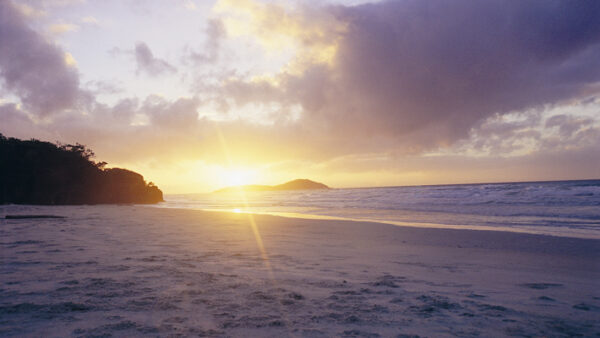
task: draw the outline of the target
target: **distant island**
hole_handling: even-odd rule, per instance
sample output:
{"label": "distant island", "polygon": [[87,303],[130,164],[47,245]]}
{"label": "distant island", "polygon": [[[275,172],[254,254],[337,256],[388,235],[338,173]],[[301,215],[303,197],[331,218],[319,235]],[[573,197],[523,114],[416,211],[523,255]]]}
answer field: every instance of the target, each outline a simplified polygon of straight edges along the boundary
{"label": "distant island", "polygon": [[0,204],[27,204],[52,205],[97,204],[132,203],[149,204],[163,202],[163,192],[151,182],[146,184],[142,175],[126,169],[116,168],[104,168],[107,162],[93,162],[94,152],[79,143],[62,145],[36,140],[22,140],[14,138],[7,138],[0,133]]}
{"label": "distant island", "polygon": [[308,190],[327,189],[331,189],[327,185],[307,179],[296,179],[283,184],[271,186],[267,185],[248,185],[228,187],[215,191],[215,193],[219,193],[234,192],[242,190],[245,191],[277,191],[300,190]]}

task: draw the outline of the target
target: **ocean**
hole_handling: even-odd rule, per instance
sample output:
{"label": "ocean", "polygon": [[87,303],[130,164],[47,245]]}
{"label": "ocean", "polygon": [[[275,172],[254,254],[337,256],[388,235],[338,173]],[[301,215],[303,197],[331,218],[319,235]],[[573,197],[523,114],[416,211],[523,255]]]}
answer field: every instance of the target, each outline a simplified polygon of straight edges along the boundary
{"label": "ocean", "polygon": [[485,230],[497,230],[582,238],[600,238],[600,179],[571,181],[529,182],[385,187],[320,190],[234,193],[229,194],[213,193],[177,195],[167,195],[158,207],[243,212],[307,218],[342,219],[381,222],[407,226]]}

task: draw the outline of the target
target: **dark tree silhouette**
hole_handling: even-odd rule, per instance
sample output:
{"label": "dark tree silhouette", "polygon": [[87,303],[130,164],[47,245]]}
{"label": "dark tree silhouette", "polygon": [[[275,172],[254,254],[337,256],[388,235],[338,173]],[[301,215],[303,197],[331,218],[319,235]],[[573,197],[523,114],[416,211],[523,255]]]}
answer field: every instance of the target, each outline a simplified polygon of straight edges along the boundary
{"label": "dark tree silhouette", "polygon": [[0,204],[12,203],[17,204],[43,204],[47,205],[64,204],[142,203],[155,203],[163,201],[162,191],[152,183],[146,184],[142,176],[129,170],[116,168],[105,169],[106,162],[94,162],[95,153],[81,144],[55,144],[32,139],[27,141],[14,138],[7,138],[0,134]]}

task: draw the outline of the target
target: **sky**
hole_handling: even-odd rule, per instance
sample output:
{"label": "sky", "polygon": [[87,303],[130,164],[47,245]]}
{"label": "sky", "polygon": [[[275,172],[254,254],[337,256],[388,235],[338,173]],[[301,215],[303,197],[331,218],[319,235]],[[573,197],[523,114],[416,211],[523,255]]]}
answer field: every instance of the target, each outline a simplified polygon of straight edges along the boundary
{"label": "sky", "polygon": [[0,0],[0,131],[4,136],[85,145],[95,151],[97,160],[139,172],[167,193],[207,192],[233,184],[278,184],[296,178],[309,178],[336,187],[353,187],[600,178],[600,1],[395,0],[379,1],[190,0],[172,1],[146,0]]}

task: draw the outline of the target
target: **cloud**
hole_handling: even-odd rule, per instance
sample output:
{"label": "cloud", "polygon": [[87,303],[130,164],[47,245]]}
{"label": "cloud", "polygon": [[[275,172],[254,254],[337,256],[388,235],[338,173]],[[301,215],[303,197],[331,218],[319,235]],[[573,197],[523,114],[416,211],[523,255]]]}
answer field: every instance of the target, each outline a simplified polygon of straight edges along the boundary
{"label": "cloud", "polygon": [[177,69],[164,60],[155,57],[149,47],[143,42],[138,42],[135,47],[134,53],[137,65],[137,73],[145,73],[151,76],[156,76],[167,73],[176,73]]}
{"label": "cloud", "polygon": [[193,11],[197,10],[197,7],[194,1],[189,0],[185,0],[183,3],[183,7],[188,10]]}
{"label": "cloud", "polygon": [[49,26],[49,29],[50,33],[55,34],[63,34],[69,32],[74,32],[79,30],[79,26],[78,26],[74,24],[65,23],[62,23],[58,24],[53,24]]}
{"label": "cloud", "polygon": [[[15,134],[10,135],[19,137],[30,138],[28,134],[31,130],[33,126],[33,123],[29,117],[19,110],[16,104],[12,103],[4,103],[0,102],[0,116],[2,119],[2,124],[11,128],[9,130]],[[0,133],[6,133],[8,130],[0,130]]]}
{"label": "cloud", "polygon": [[110,81],[102,80],[93,80],[85,82],[85,88],[92,94],[96,95],[109,94],[107,95],[117,94],[121,93],[125,91],[122,82],[116,79]]}
{"label": "cloud", "polygon": [[[371,143],[370,147],[380,147],[384,143],[398,151],[417,152],[448,146],[466,137],[477,124],[494,115],[533,110],[560,104],[597,90],[600,77],[600,3],[592,1],[579,2],[575,5],[566,1],[539,1],[517,2],[489,1],[474,3],[470,1],[406,1],[387,1],[350,7],[340,6],[321,7],[317,9],[328,14],[314,15],[316,9],[268,10],[258,6],[262,14],[252,16],[253,32],[264,39],[273,39],[274,32],[287,32],[301,46],[293,63],[302,67],[289,68],[266,81],[239,79],[227,82],[223,93],[242,103],[252,97],[260,101],[276,100],[283,96],[302,105],[304,113],[300,121],[307,129],[318,130],[335,138],[345,138],[350,135],[359,143]],[[307,56],[304,50],[315,46],[331,50],[330,60]],[[290,23],[289,29],[275,30],[272,22]],[[251,94],[261,87],[270,88],[262,96]],[[299,35],[298,25],[313,33]],[[336,19],[335,25],[320,17]]]}
{"label": "cloud", "polygon": [[320,62],[329,63],[337,48],[337,40],[340,34],[347,30],[347,23],[340,19],[332,12],[321,6],[302,6],[296,8],[278,3],[263,2],[250,0],[218,0],[212,10],[222,23],[228,35],[234,37],[248,37],[254,40],[270,55],[276,54],[295,53],[298,57],[290,67],[285,67],[286,71],[294,70],[303,63]]}
{"label": "cloud", "polygon": [[[18,98],[20,104],[0,100],[1,131],[9,136],[87,143],[104,160],[121,165],[133,163],[176,163],[201,159],[207,163],[228,163],[228,157],[242,164],[265,163],[288,168],[291,173],[305,168],[317,176],[329,173],[357,174],[408,173],[413,183],[432,183],[418,177],[439,177],[438,183],[463,181],[473,172],[472,180],[489,180],[491,176],[518,179],[525,169],[530,179],[555,178],[588,177],[598,173],[600,154],[600,118],[597,113],[573,114],[581,106],[598,107],[600,80],[600,13],[597,2],[503,2],[494,0],[477,3],[466,1],[387,1],[350,7],[344,6],[283,7],[274,4],[254,6],[252,0],[227,0],[213,19],[207,23],[204,50],[191,54],[197,68],[207,72],[191,97],[167,98],[156,96],[122,98],[125,93],[117,81],[88,81],[82,91],[74,61],[60,48],[32,30],[9,2],[0,2],[0,75],[3,91]],[[224,62],[223,47],[232,52],[237,43],[247,47],[243,38],[254,39],[267,56],[283,48],[293,56],[281,69],[262,74],[253,73],[253,61],[243,49],[239,56],[244,62],[240,70]],[[146,43],[139,42],[134,49],[112,49],[108,54],[135,57],[137,72],[155,76],[177,73],[177,68],[154,55]],[[119,100],[110,104],[98,102],[93,95],[118,94]],[[571,104],[571,112],[559,110]],[[535,176],[545,166],[551,169]]]}
{"label": "cloud", "polygon": [[571,116],[569,115],[561,114],[559,115],[555,115],[551,117],[546,121],[545,126],[550,128],[557,127],[559,132],[562,137],[571,137],[575,134],[594,125],[594,120],[590,118],[584,118]]}
{"label": "cloud", "polygon": [[[595,147],[600,150],[600,123],[592,118],[562,114],[558,114],[548,118],[545,123],[545,127],[551,129],[555,129],[557,133],[547,133],[550,135],[545,138],[541,144],[542,149],[546,151],[571,151],[581,149],[587,147]],[[595,155],[600,155],[600,151]]]}
{"label": "cloud", "polygon": [[8,1],[0,1],[0,64],[0,80],[2,87],[18,97],[26,110],[32,113],[42,116],[47,116],[62,110],[75,107],[87,99],[87,94],[81,91],[79,87],[79,78],[77,70],[69,61],[74,61],[56,45],[46,40],[39,34],[29,28],[22,14]]}
{"label": "cloud", "polygon": [[[21,0],[17,1],[13,1],[13,7],[17,9],[24,17],[29,18],[38,18],[45,17],[56,8],[67,7],[79,5],[85,3],[86,0],[46,0],[42,1],[36,0]],[[7,0],[4,2],[11,2],[11,0]]]}
{"label": "cloud", "polygon": [[81,17],[80,22],[81,22],[85,24],[95,25],[99,25],[100,23],[98,19],[92,16],[86,16],[82,18]]}
{"label": "cloud", "polygon": [[17,3],[13,5],[23,16],[31,18],[40,17],[42,17],[47,15],[46,11],[42,10],[43,9],[38,9],[24,3]]}
{"label": "cloud", "polygon": [[155,95],[147,98],[143,104],[141,109],[150,119],[152,125],[162,128],[167,128],[177,130],[180,132],[184,132],[197,126],[198,122],[198,114],[197,110],[200,102],[197,98],[180,98],[172,102],[169,101]]}
{"label": "cloud", "polygon": [[[45,140],[71,143],[78,142],[91,146],[101,159],[113,164],[134,168],[164,176],[167,167],[195,161],[226,166],[232,161],[237,166],[268,166],[274,173],[322,178],[334,186],[451,183],[498,180],[557,179],[597,177],[600,160],[600,130],[597,121],[593,123],[568,114],[569,137],[562,137],[563,116],[550,113],[547,118],[526,116],[490,119],[476,128],[470,139],[459,142],[452,146],[447,153],[422,155],[416,154],[399,157],[393,147],[381,147],[373,151],[368,148],[358,148],[351,136],[332,138],[316,130],[308,130],[301,124],[277,122],[272,125],[263,125],[240,119],[219,121],[199,117],[206,103],[196,97],[180,98],[171,100],[153,95],[142,100],[128,98],[111,105],[95,103],[86,115],[75,112],[58,115],[48,122],[40,123],[31,120],[13,104],[0,106],[3,121],[0,131],[6,135],[27,138],[34,136]],[[176,187],[181,191],[206,188]],[[522,142],[533,140],[533,148]],[[286,176],[277,179],[284,180],[294,178]]]}
{"label": "cloud", "polygon": [[201,65],[207,63],[215,63],[218,59],[222,40],[227,35],[223,23],[217,19],[210,19],[207,24],[205,30],[206,40],[203,52],[199,53],[192,50],[189,55],[189,59],[198,65]]}
{"label": "cloud", "polygon": [[46,0],[43,2],[44,6],[51,7],[64,7],[78,5],[86,2],[86,0]]}

